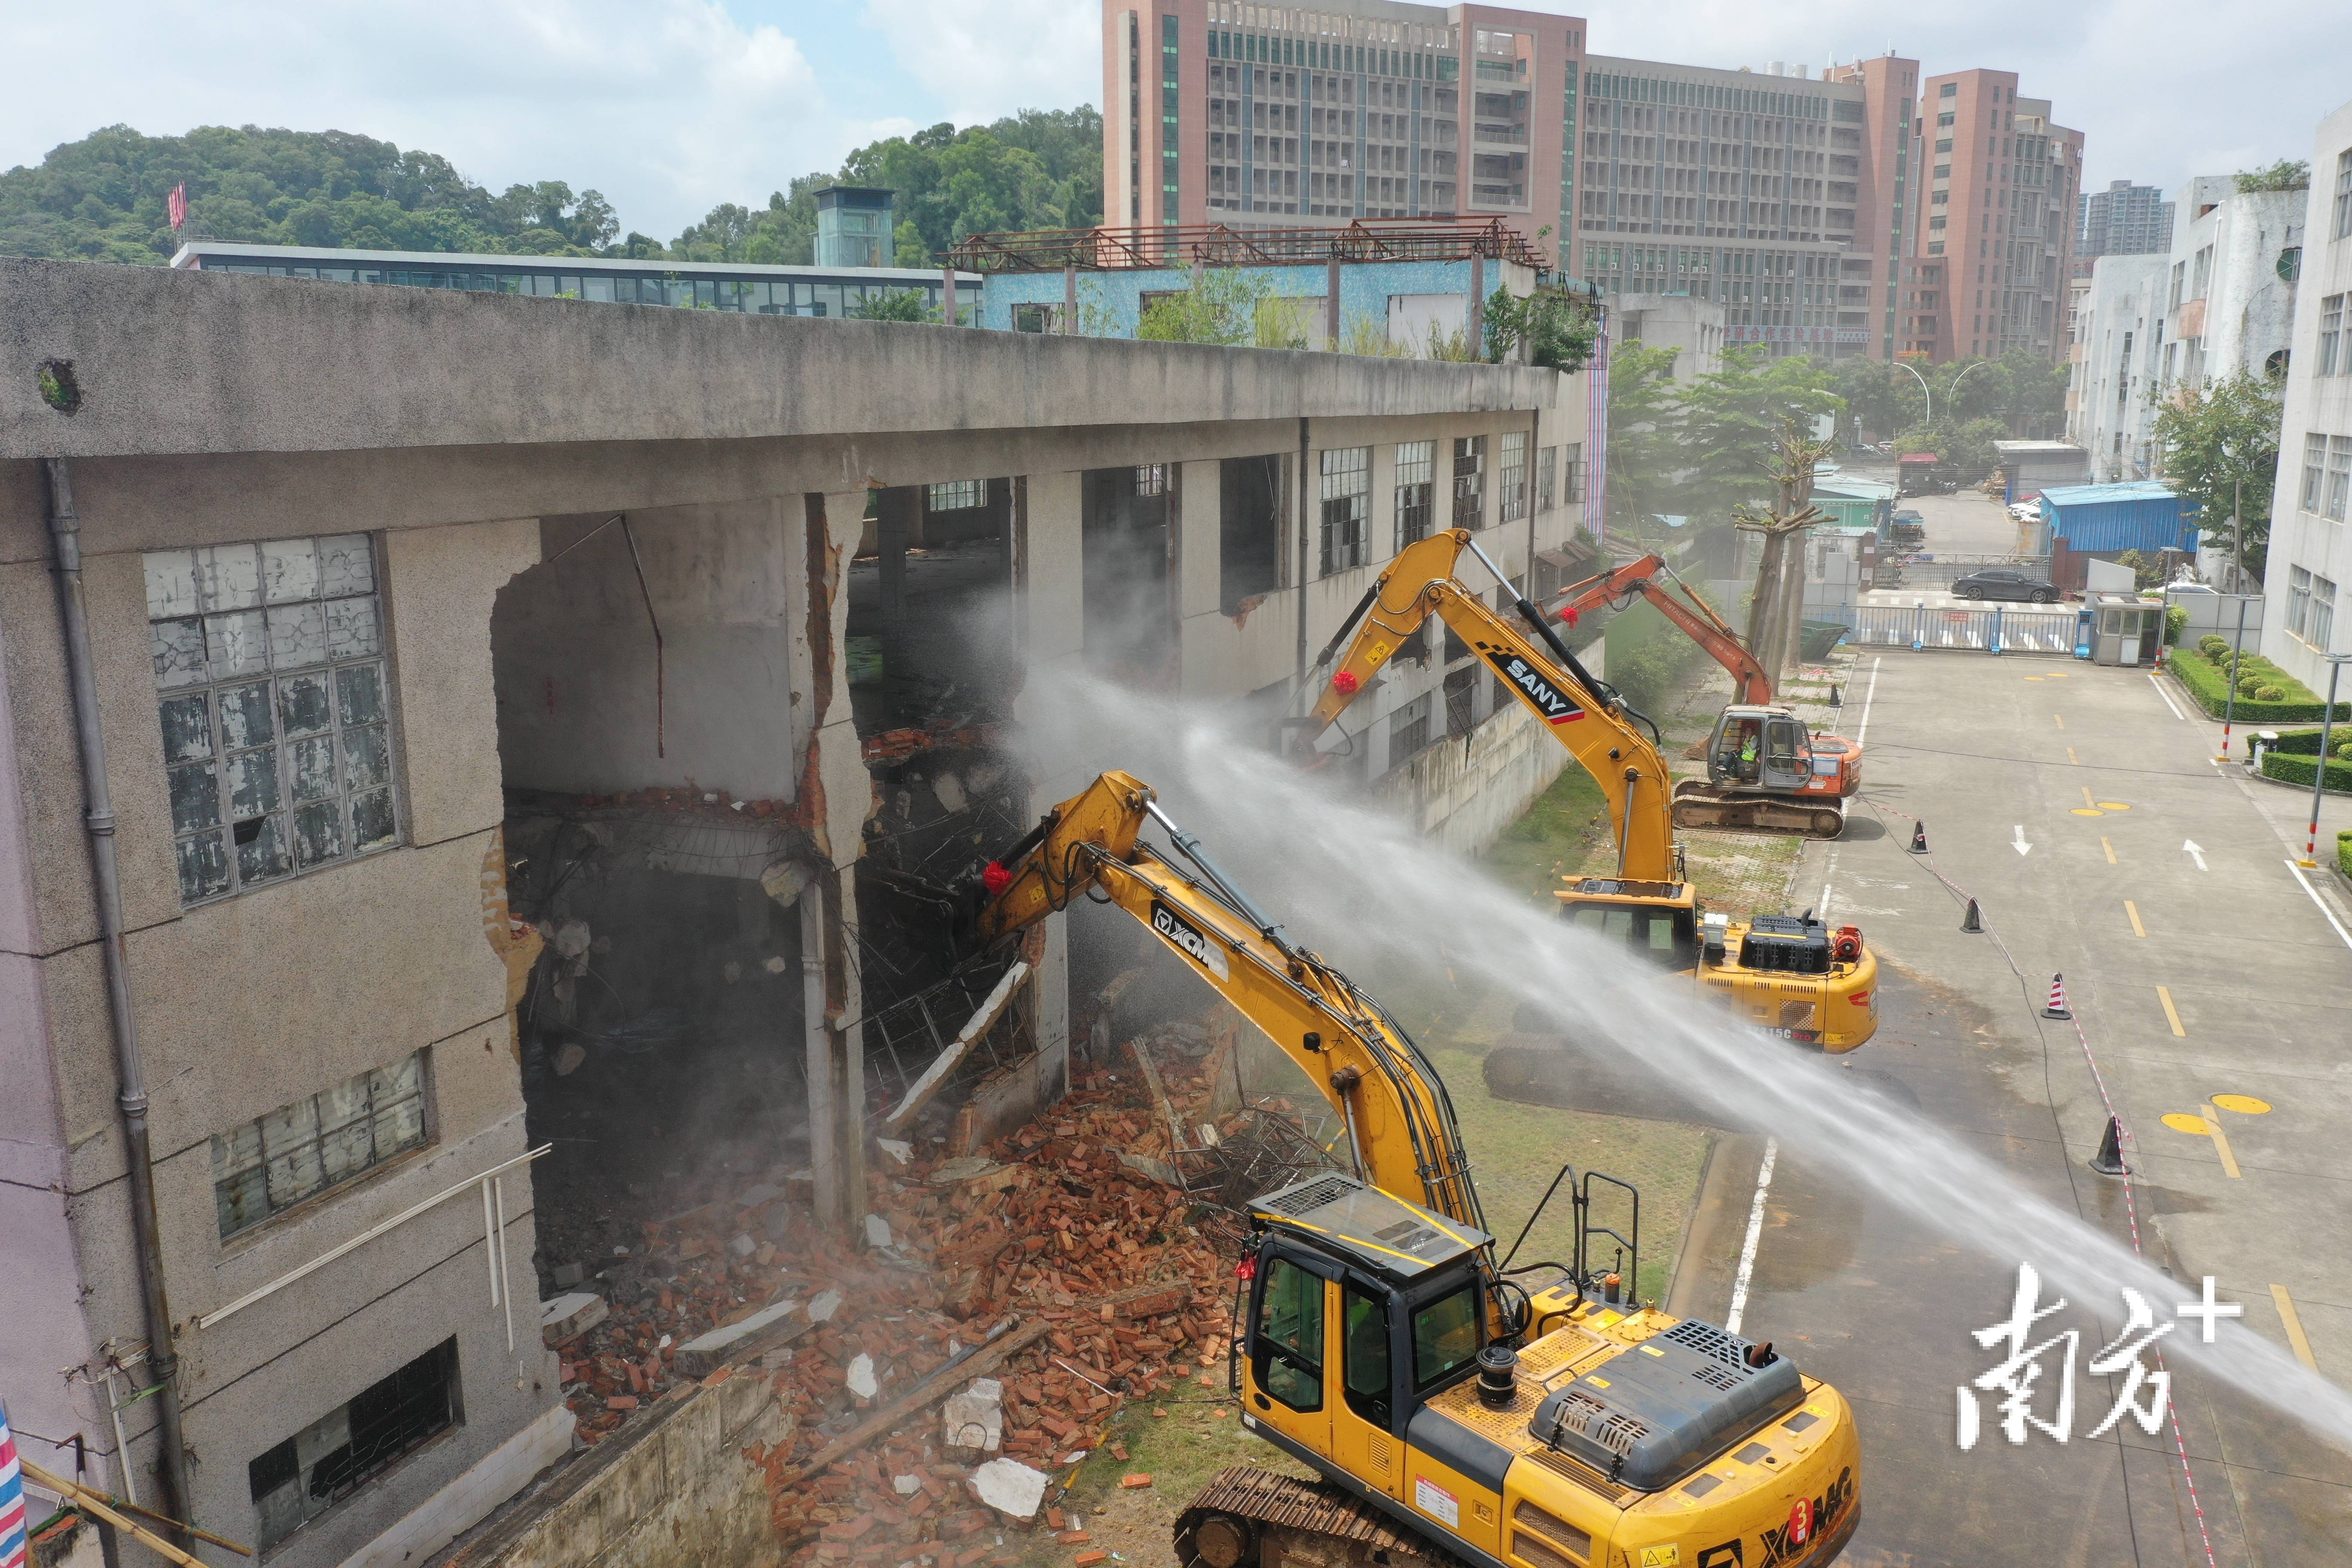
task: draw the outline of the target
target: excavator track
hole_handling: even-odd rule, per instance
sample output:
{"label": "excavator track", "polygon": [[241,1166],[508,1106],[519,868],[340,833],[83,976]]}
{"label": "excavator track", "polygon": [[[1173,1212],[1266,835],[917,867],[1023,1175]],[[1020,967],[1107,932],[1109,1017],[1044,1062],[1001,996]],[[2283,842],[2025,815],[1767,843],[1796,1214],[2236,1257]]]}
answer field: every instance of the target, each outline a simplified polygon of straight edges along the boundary
{"label": "excavator track", "polygon": [[1233,1466],[1219,1472],[1178,1519],[1173,1537],[1179,1568],[1465,1568],[1461,1560],[1427,1539],[1399,1530],[1385,1514],[1333,1484],[1306,1480],[1249,1466]]}
{"label": "excavator track", "polygon": [[1772,832],[1791,832],[1823,839],[1835,838],[1843,832],[1845,820],[1845,803],[1836,797],[1795,798],[1731,794],[1715,789],[1693,779],[1677,782],[1672,796],[1672,819],[1676,826],[1728,828]]}

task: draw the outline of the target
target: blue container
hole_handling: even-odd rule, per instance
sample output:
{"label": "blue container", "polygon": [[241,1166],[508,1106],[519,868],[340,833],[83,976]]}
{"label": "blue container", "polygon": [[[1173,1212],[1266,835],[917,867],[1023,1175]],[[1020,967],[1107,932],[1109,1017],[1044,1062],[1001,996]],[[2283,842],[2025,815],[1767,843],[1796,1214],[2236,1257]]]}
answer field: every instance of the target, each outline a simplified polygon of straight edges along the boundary
{"label": "blue container", "polygon": [[2069,550],[2083,554],[2104,554],[2126,551],[2194,550],[2198,542],[2197,510],[2158,481],[2139,481],[2044,489],[2041,495],[2042,516],[2053,539],[2063,539]]}

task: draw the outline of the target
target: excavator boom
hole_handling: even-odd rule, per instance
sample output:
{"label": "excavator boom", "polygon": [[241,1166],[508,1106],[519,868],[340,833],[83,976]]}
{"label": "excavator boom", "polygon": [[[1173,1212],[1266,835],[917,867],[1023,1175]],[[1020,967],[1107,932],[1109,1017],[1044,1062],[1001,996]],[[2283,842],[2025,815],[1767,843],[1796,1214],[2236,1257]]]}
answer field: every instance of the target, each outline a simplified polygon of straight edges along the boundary
{"label": "excavator boom", "polygon": [[[1438,1073],[1393,1018],[1343,974],[1297,943],[1212,862],[1197,840],[1166,818],[1150,787],[1126,773],[1109,772],[1047,814],[1037,828],[984,874],[988,894],[975,922],[983,942],[1012,934],[1096,888],[1140,922],[1292,1058],[1346,1123],[1358,1171],[1371,1184],[1472,1229],[1486,1231],[1454,1112]],[[1192,868],[1188,874],[1139,838],[1150,819],[1158,819]]]}
{"label": "excavator boom", "polygon": [[[1638,593],[1732,674],[1738,689],[1737,702],[1766,706],[1773,702],[1773,683],[1761,663],[1724,619],[1675,576],[1662,557],[1654,553],[1570,585],[1557,595],[1549,613],[1570,626],[1581,615],[1605,605],[1619,604]],[[1679,595],[1661,584],[1661,577],[1672,581]]]}
{"label": "excavator boom", "polygon": [[1621,878],[1651,882],[1679,881],[1668,802],[1671,781],[1656,745],[1550,631],[1532,605],[1521,598],[1517,606],[1531,630],[1526,633],[1454,579],[1455,565],[1465,550],[1476,551],[1466,531],[1450,529],[1408,546],[1379,578],[1318,663],[1328,663],[1341,640],[1354,634],[1311,714],[1318,726],[1328,726],[1433,614],[1486,661],[1510,692],[1537,715],[1603,790],[1619,837]]}

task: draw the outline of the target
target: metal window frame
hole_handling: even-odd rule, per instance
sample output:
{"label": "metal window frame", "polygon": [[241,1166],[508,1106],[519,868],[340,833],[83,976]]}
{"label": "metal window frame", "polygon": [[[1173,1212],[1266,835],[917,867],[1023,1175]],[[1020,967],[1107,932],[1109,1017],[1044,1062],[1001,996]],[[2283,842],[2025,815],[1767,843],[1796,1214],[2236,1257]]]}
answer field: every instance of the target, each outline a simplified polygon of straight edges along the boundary
{"label": "metal window frame", "polygon": [[[368,548],[373,586],[367,596],[374,603],[381,643],[372,658],[324,663],[280,673],[272,656],[266,669],[231,679],[213,677],[177,688],[152,685],[159,731],[163,703],[200,694],[205,699],[220,820],[214,831],[226,835],[229,886],[219,893],[180,904],[184,910],[207,907],[403,847],[411,826],[407,807],[404,736],[400,712],[394,626],[383,543],[377,531],[355,531]],[[219,697],[226,689],[257,682],[268,685],[273,737],[268,745],[278,762],[281,804],[275,814],[287,824],[289,868],[280,875],[247,884],[238,873],[229,791],[228,749],[220,726]],[[336,799],[340,808],[345,847],[334,857],[307,867],[299,864],[292,825],[299,804],[295,801],[277,688],[279,679],[324,673],[329,686],[330,724],[326,732],[335,748]],[[391,838],[371,848],[358,848],[350,809],[354,794],[345,782],[344,725],[335,675],[372,662],[383,669],[386,763],[386,782],[394,819]],[[334,532],[233,540],[180,548],[189,552],[265,545],[299,538],[310,541],[350,536]],[[153,616],[144,598],[144,563],[147,556],[175,553],[173,550],[142,551],[142,623],[148,629],[152,662],[153,628],[163,618]],[[176,884],[178,847],[185,837],[173,824],[172,834]],[[194,617],[201,624],[215,613],[199,605]],[[178,763],[167,754],[163,759],[168,794],[170,770]],[[326,605],[334,601],[320,596],[289,603]],[[260,610],[272,609],[265,595]]]}
{"label": "metal window frame", "polygon": [[[268,1197],[266,1173],[264,1189],[265,1213],[234,1229],[217,1233],[223,1243],[248,1234],[277,1218],[352,1183],[369,1172],[415,1150],[430,1147],[437,1139],[432,1088],[431,1047],[414,1051],[389,1068],[370,1068],[311,1094],[287,1102],[224,1133],[212,1134],[207,1149],[216,1152],[225,1142],[247,1127],[255,1129],[257,1141],[263,1137],[262,1123],[307,1100],[312,1103],[318,1122],[307,1142],[320,1151],[320,1168],[323,1175],[324,1113],[319,1103],[323,1095],[383,1071],[395,1071],[410,1060],[417,1062],[418,1140],[387,1152],[374,1152],[367,1162],[279,1206]],[[373,1151],[373,1125],[381,1110],[373,1102],[372,1083],[367,1118],[371,1125],[371,1147]],[[215,1174],[213,1179],[217,1216],[220,1176]],[[264,1150],[260,1167],[266,1172],[272,1159]]]}

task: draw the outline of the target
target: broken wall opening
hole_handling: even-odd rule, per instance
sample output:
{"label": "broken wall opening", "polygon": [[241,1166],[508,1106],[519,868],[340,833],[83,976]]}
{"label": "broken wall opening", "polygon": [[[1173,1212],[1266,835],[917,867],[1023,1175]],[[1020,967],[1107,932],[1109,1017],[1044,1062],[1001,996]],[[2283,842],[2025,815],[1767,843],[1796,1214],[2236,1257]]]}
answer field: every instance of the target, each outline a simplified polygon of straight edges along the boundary
{"label": "broken wall opening", "polygon": [[1178,603],[1175,593],[1175,521],[1181,466],[1151,463],[1091,470],[1085,473],[1082,519],[1084,655],[1088,667],[1116,681],[1152,689],[1174,689],[1181,676]]}
{"label": "broken wall opening", "polygon": [[1278,589],[1282,582],[1281,542],[1286,495],[1284,454],[1223,459],[1220,465],[1220,609],[1228,616],[1246,614],[1261,597]]}

